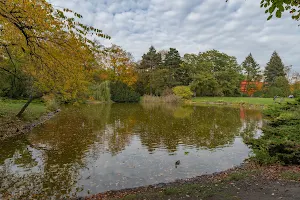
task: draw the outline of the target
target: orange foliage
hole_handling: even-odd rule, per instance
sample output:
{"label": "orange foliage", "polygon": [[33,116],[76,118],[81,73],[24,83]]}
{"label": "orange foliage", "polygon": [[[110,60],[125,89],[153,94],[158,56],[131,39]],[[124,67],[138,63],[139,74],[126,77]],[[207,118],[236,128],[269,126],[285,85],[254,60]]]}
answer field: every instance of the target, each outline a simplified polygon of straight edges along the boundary
{"label": "orange foliage", "polygon": [[130,86],[134,84],[137,80],[137,74],[135,70],[135,65],[136,65],[132,58],[132,56],[120,47],[115,45],[113,45],[113,46],[107,49],[107,54],[106,59],[105,59],[101,61],[104,65],[104,69],[106,69],[101,72],[101,79],[103,80],[120,81]]}
{"label": "orange foliage", "polygon": [[250,96],[251,96],[257,91],[261,91],[264,85],[264,83],[262,82],[250,82],[245,80],[240,83],[240,90],[241,92]]}

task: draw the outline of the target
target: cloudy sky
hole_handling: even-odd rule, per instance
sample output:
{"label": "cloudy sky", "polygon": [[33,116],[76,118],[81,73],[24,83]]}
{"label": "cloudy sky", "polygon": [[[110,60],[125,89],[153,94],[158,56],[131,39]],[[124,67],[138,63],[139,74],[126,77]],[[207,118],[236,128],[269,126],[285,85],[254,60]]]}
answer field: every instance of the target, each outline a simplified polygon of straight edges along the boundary
{"label": "cloudy sky", "polygon": [[260,0],[231,0],[227,3],[223,0],[49,0],[54,6],[69,8],[83,15],[83,22],[103,30],[106,34],[110,35],[113,39],[104,42],[105,45],[116,44],[122,47],[133,54],[136,60],[140,59],[141,55],[147,51],[150,45],[154,45],[157,50],[167,49],[171,47],[177,48],[180,52],[182,56],[186,53],[196,53],[212,49],[216,49],[236,57],[240,63],[251,52],[263,68],[268,61],[273,51],[276,50],[283,60],[285,65],[293,65],[293,69],[300,72],[300,27],[298,27],[299,22],[293,21],[290,17],[288,13],[281,19],[266,20],[267,16],[262,8],[260,8]]}

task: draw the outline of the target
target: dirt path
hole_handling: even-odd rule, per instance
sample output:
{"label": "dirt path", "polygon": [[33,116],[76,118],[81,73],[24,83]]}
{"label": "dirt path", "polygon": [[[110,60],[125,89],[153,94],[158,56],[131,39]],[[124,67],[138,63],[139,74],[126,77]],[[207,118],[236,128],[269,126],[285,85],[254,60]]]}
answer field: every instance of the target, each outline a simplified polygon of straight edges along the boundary
{"label": "dirt path", "polygon": [[136,199],[145,200],[153,200],[164,199],[168,200],[187,199],[218,200],[270,200],[280,199],[289,200],[300,200],[300,166],[287,167],[277,166],[262,167],[250,165],[250,164],[249,165],[239,168],[232,169],[224,172],[202,176],[187,180],[180,180],[172,183],[164,184],[160,184],[152,186],[108,192],[84,198],[87,199],[122,199],[131,200]]}

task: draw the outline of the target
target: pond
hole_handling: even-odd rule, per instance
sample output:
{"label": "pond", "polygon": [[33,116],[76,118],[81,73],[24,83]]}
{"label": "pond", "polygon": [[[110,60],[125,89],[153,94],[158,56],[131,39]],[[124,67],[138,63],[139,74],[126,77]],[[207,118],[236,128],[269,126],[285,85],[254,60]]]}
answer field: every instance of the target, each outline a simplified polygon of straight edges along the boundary
{"label": "pond", "polygon": [[142,186],[166,182],[222,171],[241,164],[251,151],[243,142],[247,138],[260,134],[260,128],[262,124],[262,116],[260,111],[246,109],[242,107],[238,108],[211,106],[183,106],[140,104],[102,104],[100,105],[84,105],[77,107],[71,106],[64,109],[52,119],[25,136],[20,137],[0,142],[0,198],[39,198],[56,199],[71,196],[83,196],[111,190]]}

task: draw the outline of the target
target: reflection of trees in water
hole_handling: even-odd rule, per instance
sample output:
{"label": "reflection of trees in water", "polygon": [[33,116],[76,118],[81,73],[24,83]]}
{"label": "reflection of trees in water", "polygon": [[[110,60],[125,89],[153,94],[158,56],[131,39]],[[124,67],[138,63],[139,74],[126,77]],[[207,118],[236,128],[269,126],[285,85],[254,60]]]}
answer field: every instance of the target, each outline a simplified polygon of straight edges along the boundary
{"label": "reflection of trees in water", "polygon": [[263,123],[262,116],[261,112],[260,112],[256,110],[246,110],[245,108],[241,107],[240,110],[240,116],[243,123],[243,127],[242,125],[240,136],[241,135],[245,143],[247,143],[248,140],[254,137],[260,136],[259,135],[261,127],[262,129]]}
{"label": "reflection of trees in water", "polygon": [[[68,107],[56,117],[39,128],[35,129],[31,135],[18,139],[14,139],[1,144],[0,153],[0,181],[0,194],[11,194],[15,192],[20,192],[19,198],[23,196],[35,198],[51,197],[56,198],[62,198],[69,194],[76,194],[77,182],[79,178],[79,169],[84,168],[91,157],[95,159],[103,152],[109,152],[113,155],[117,154],[131,143],[133,135],[137,135],[150,152],[158,148],[165,148],[170,152],[176,151],[179,144],[201,148],[213,148],[229,144],[234,141],[235,136],[252,137],[251,133],[258,128],[257,121],[261,120],[261,112],[220,107],[200,107],[167,105],[133,104],[116,104],[110,105],[104,104],[102,105],[87,105],[79,107]],[[15,172],[16,165],[20,172]],[[15,194],[16,200],[19,196]]]}
{"label": "reflection of trees in water", "polygon": [[[140,117],[141,122],[139,123],[140,127],[140,133],[143,143],[152,149],[151,144],[155,144],[159,141],[160,145],[165,146],[170,151],[175,151],[179,143],[182,143],[186,145],[190,145],[197,147],[216,148],[214,147],[225,145],[233,141],[235,136],[238,134],[241,126],[241,122],[237,111],[231,108],[203,107],[194,107],[190,116],[183,118],[174,118],[173,116],[175,112],[165,115],[161,115],[160,109],[162,108],[152,109],[148,116],[144,113],[143,118]],[[182,109],[187,109],[187,112],[190,112],[191,107],[181,108]]]}
{"label": "reflection of trees in water", "polygon": [[[2,189],[1,193],[14,194],[15,199],[26,196],[28,198],[41,198],[46,197],[61,198],[73,193],[74,194],[81,189],[76,187],[78,176],[78,170],[85,166],[83,159],[85,154],[93,143],[97,141],[98,131],[103,129],[106,124],[110,111],[110,105],[101,105],[99,106],[85,106],[77,108],[72,107],[67,108],[56,117],[39,128],[35,129],[28,137],[18,140],[17,146],[7,146],[7,151],[10,154],[4,153],[9,157],[1,159],[13,158],[10,165],[7,164],[2,161],[0,179],[4,180],[7,192]],[[25,166],[25,158],[34,158],[33,152],[29,155],[27,149],[32,148],[40,151],[42,155],[38,158],[41,162],[40,169],[33,173],[33,169]],[[14,172],[9,170],[19,165],[20,172]],[[18,159],[13,159],[19,154]],[[19,184],[13,185],[14,181]],[[9,145],[14,142],[8,142]],[[28,168],[29,172],[25,173]],[[20,194],[14,193],[19,191]]]}

